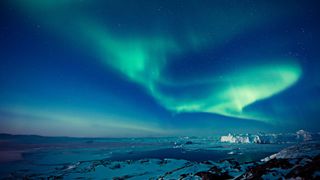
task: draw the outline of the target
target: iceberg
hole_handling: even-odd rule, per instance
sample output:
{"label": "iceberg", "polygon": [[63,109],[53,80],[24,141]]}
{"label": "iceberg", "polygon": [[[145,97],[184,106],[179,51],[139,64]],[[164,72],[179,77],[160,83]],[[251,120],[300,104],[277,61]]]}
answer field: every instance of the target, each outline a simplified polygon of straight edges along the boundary
{"label": "iceberg", "polygon": [[233,135],[229,133],[227,136],[221,136],[220,138],[220,142],[237,143],[261,143],[260,137],[257,135],[251,135],[247,134],[243,135]]}
{"label": "iceberg", "polygon": [[279,134],[272,133],[268,134],[264,133],[252,134],[233,134],[229,133],[228,135],[222,136],[220,138],[220,142],[227,143],[241,143],[246,144],[250,143],[265,144],[277,144],[294,143],[308,141],[319,139],[319,134],[317,133],[311,133],[304,130],[300,130],[295,133],[277,133]]}
{"label": "iceberg", "polygon": [[312,140],[312,136],[309,132],[302,130],[300,130],[296,132],[297,139],[300,140],[304,141],[308,141]]}

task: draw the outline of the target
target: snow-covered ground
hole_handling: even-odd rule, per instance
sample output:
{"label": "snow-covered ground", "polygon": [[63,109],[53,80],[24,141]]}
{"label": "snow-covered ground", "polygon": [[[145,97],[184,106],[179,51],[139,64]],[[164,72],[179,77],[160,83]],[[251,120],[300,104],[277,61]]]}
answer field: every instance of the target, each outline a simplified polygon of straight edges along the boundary
{"label": "snow-covered ground", "polygon": [[[194,137],[154,138],[122,139],[42,139],[44,138],[30,140],[31,137],[13,141],[14,137],[3,139],[4,144],[0,147],[0,151],[10,151],[10,148],[18,149],[22,156],[21,160],[0,163],[0,178],[19,179],[61,178],[68,179],[163,179],[260,179],[296,178],[298,177],[309,179],[320,178],[320,142],[310,139],[306,140],[304,137],[310,138],[301,132],[296,134],[296,140],[301,133],[304,141],[291,144],[223,143],[219,142],[219,137],[215,138],[209,137],[202,138]],[[253,141],[250,137],[248,141]]]}

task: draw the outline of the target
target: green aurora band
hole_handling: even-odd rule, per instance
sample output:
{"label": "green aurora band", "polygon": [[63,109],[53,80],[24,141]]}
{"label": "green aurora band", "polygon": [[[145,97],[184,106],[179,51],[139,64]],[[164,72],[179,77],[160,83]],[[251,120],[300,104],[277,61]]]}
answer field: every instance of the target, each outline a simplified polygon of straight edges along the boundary
{"label": "green aurora band", "polygon": [[[176,39],[168,33],[145,33],[120,34],[113,32],[109,26],[96,21],[88,14],[80,14],[77,9],[63,8],[73,6],[72,1],[59,2],[47,1],[18,1],[24,11],[38,15],[47,11],[47,16],[34,18],[44,24],[56,33],[82,44],[100,57],[102,63],[114,70],[130,81],[140,85],[161,105],[172,112],[201,112],[214,113],[226,116],[273,122],[258,113],[246,112],[245,108],[260,100],[269,98],[285,90],[297,82],[301,76],[302,71],[296,59],[273,57],[267,60],[262,60],[259,64],[259,59],[255,59],[255,63],[245,67],[241,66],[236,70],[230,70],[218,75],[213,72],[205,77],[198,76],[189,81],[182,81],[169,76],[165,73],[169,63],[176,60],[172,56],[181,56],[190,51],[197,51],[207,47],[214,47],[233,37],[248,28],[267,21],[263,16],[264,12],[253,17],[241,11],[226,12],[216,9],[220,16],[231,15],[230,24],[225,22],[211,13],[212,16],[205,17],[213,23],[203,23],[199,29],[188,29],[181,33],[182,38]],[[61,29],[63,18],[73,15],[73,19],[69,21]],[[214,37],[206,38],[204,34],[210,31],[216,32]],[[163,89],[173,89],[179,94],[169,93]],[[49,13],[59,8],[59,15]],[[238,24],[232,29],[227,27],[231,24]],[[201,89],[202,85],[206,87],[206,94]],[[241,20],[235,18],[242,13]],[[281,14],[280,9],[273,12]]]}

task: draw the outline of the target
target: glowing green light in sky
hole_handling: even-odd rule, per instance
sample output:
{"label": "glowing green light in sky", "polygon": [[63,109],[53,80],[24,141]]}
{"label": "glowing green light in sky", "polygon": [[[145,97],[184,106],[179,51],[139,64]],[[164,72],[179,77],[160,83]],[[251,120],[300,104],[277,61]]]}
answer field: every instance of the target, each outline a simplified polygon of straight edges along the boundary
{"label": "glowing green light in sky", "polygon": [[[208,95],[201,98],[193,98],[201,91],[197,91],[198,82],[194,86],[194,91],[188,95],[181,98],[164,94],[158,89],[149,92],[162,104],[169,109],[179,112],[204,112],[215,113],[232,117],[249,118],[260,120],[266,120],[261,117],[254,116],[243,111],[245,107],[259,100],[268,98],[286,89],[295,83],[301,75],[301,68],[295,63],[293,59],[291,61],[279,59],[279,63],[255,66],[247,68],[241,68],[235,72],[227,72],[222,79],[219,77],[211,77],[211,81],[205,80],[208,85],[212,90]],[[185,93],[182,89],[180,93]],[[203,80],[199,79],[200,83]],[[280,63],[284,61],[287,63]],[[147,86],[149,85],[145,84],[143,85]]]}
{"label": "glowing green light in sky", "polygon": [[[190,50],[199,49],[221,43],[231,38],[236,34],[241,32],[248,27],[254,26],[259,22],[266,21],[262,13],[254,16],[247,14],[241,19],[235,18],[243,12],[232,10],[233,14],[227,14],[216,8],[217,15],[211,14],[203,28],[188,30],[181,32],[183,41],[170,35],[170,33],[150,33],[145,35],[142,33],[133,33],[132,37],[131,35],[122,36],[110,30],[109,26],[92,20],[91,16],[81,15],[77,14],[72,23],[63,28],[55,27],[59,33],[69,36],[77,41],[87,45],[90,50],[100,55],[102,63],[107,65],[129,80],[138,84],[143,87],[160,104],[169,110],[176,112],[204,112],[215,113],[226,116],[264,120],[264,118],[244,112],[245,107],[250,105],[257,101],[268,98],[286,89],[294,84],[298,80],[301,75],[301,69],[294,59],[286,59],[274,57],[270,58],[270,63],[255,64],[259,59],[254,60],[252,64],[248,66],[240,65],[238,70],[224,72],[222,79],[215,74],[210,75],[204,78],[193,79],[186,84],[175,80],[165,78],[163,73],[167,66],[168,62],[175,61],[171,55],[179,56]],[[43,5],[50,9],[53,2],[40,4],[36,0],[27,7],[33,9],[37,9],[38,5]],[[166,93],[160,87],[165,86],[169,88],[179,89],[180,95]],[[56,16],[48,15],[46,20],[51,21],[51,24],[59,23],[60,16]],[[205,84],[207,88],[208,93],[200,96],[201,92],[197,84]],[[223,19],[224,15],[228,15],[236,26],[232,26]],[[61,11],[62,17],[70,15],[65,11]],[[193,91],[185,90],[186,85],[193,88]],[[206,36],[211,29],[214,33],[212,36]],[[222,31],[217,27],[224,27]],[[60,7],[59,2],[56,6]]]}

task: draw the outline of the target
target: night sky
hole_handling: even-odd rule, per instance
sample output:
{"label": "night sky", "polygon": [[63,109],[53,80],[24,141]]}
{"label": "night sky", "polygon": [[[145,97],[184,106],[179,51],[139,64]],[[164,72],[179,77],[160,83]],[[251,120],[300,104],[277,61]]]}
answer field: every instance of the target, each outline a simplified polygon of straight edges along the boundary
{"label": "night sky", "polygon": [[0,2],[0,133],[33,134],[52,136],[91,136],[116,137],[194,135],[208,135],[231,132],[287,132],[302,129],[310,131],[320,131],[320,4],[316,1],[286,1],[268,0],[262,1],[246,0],[242,1],[234,0],[100,0],[5,0]]}

